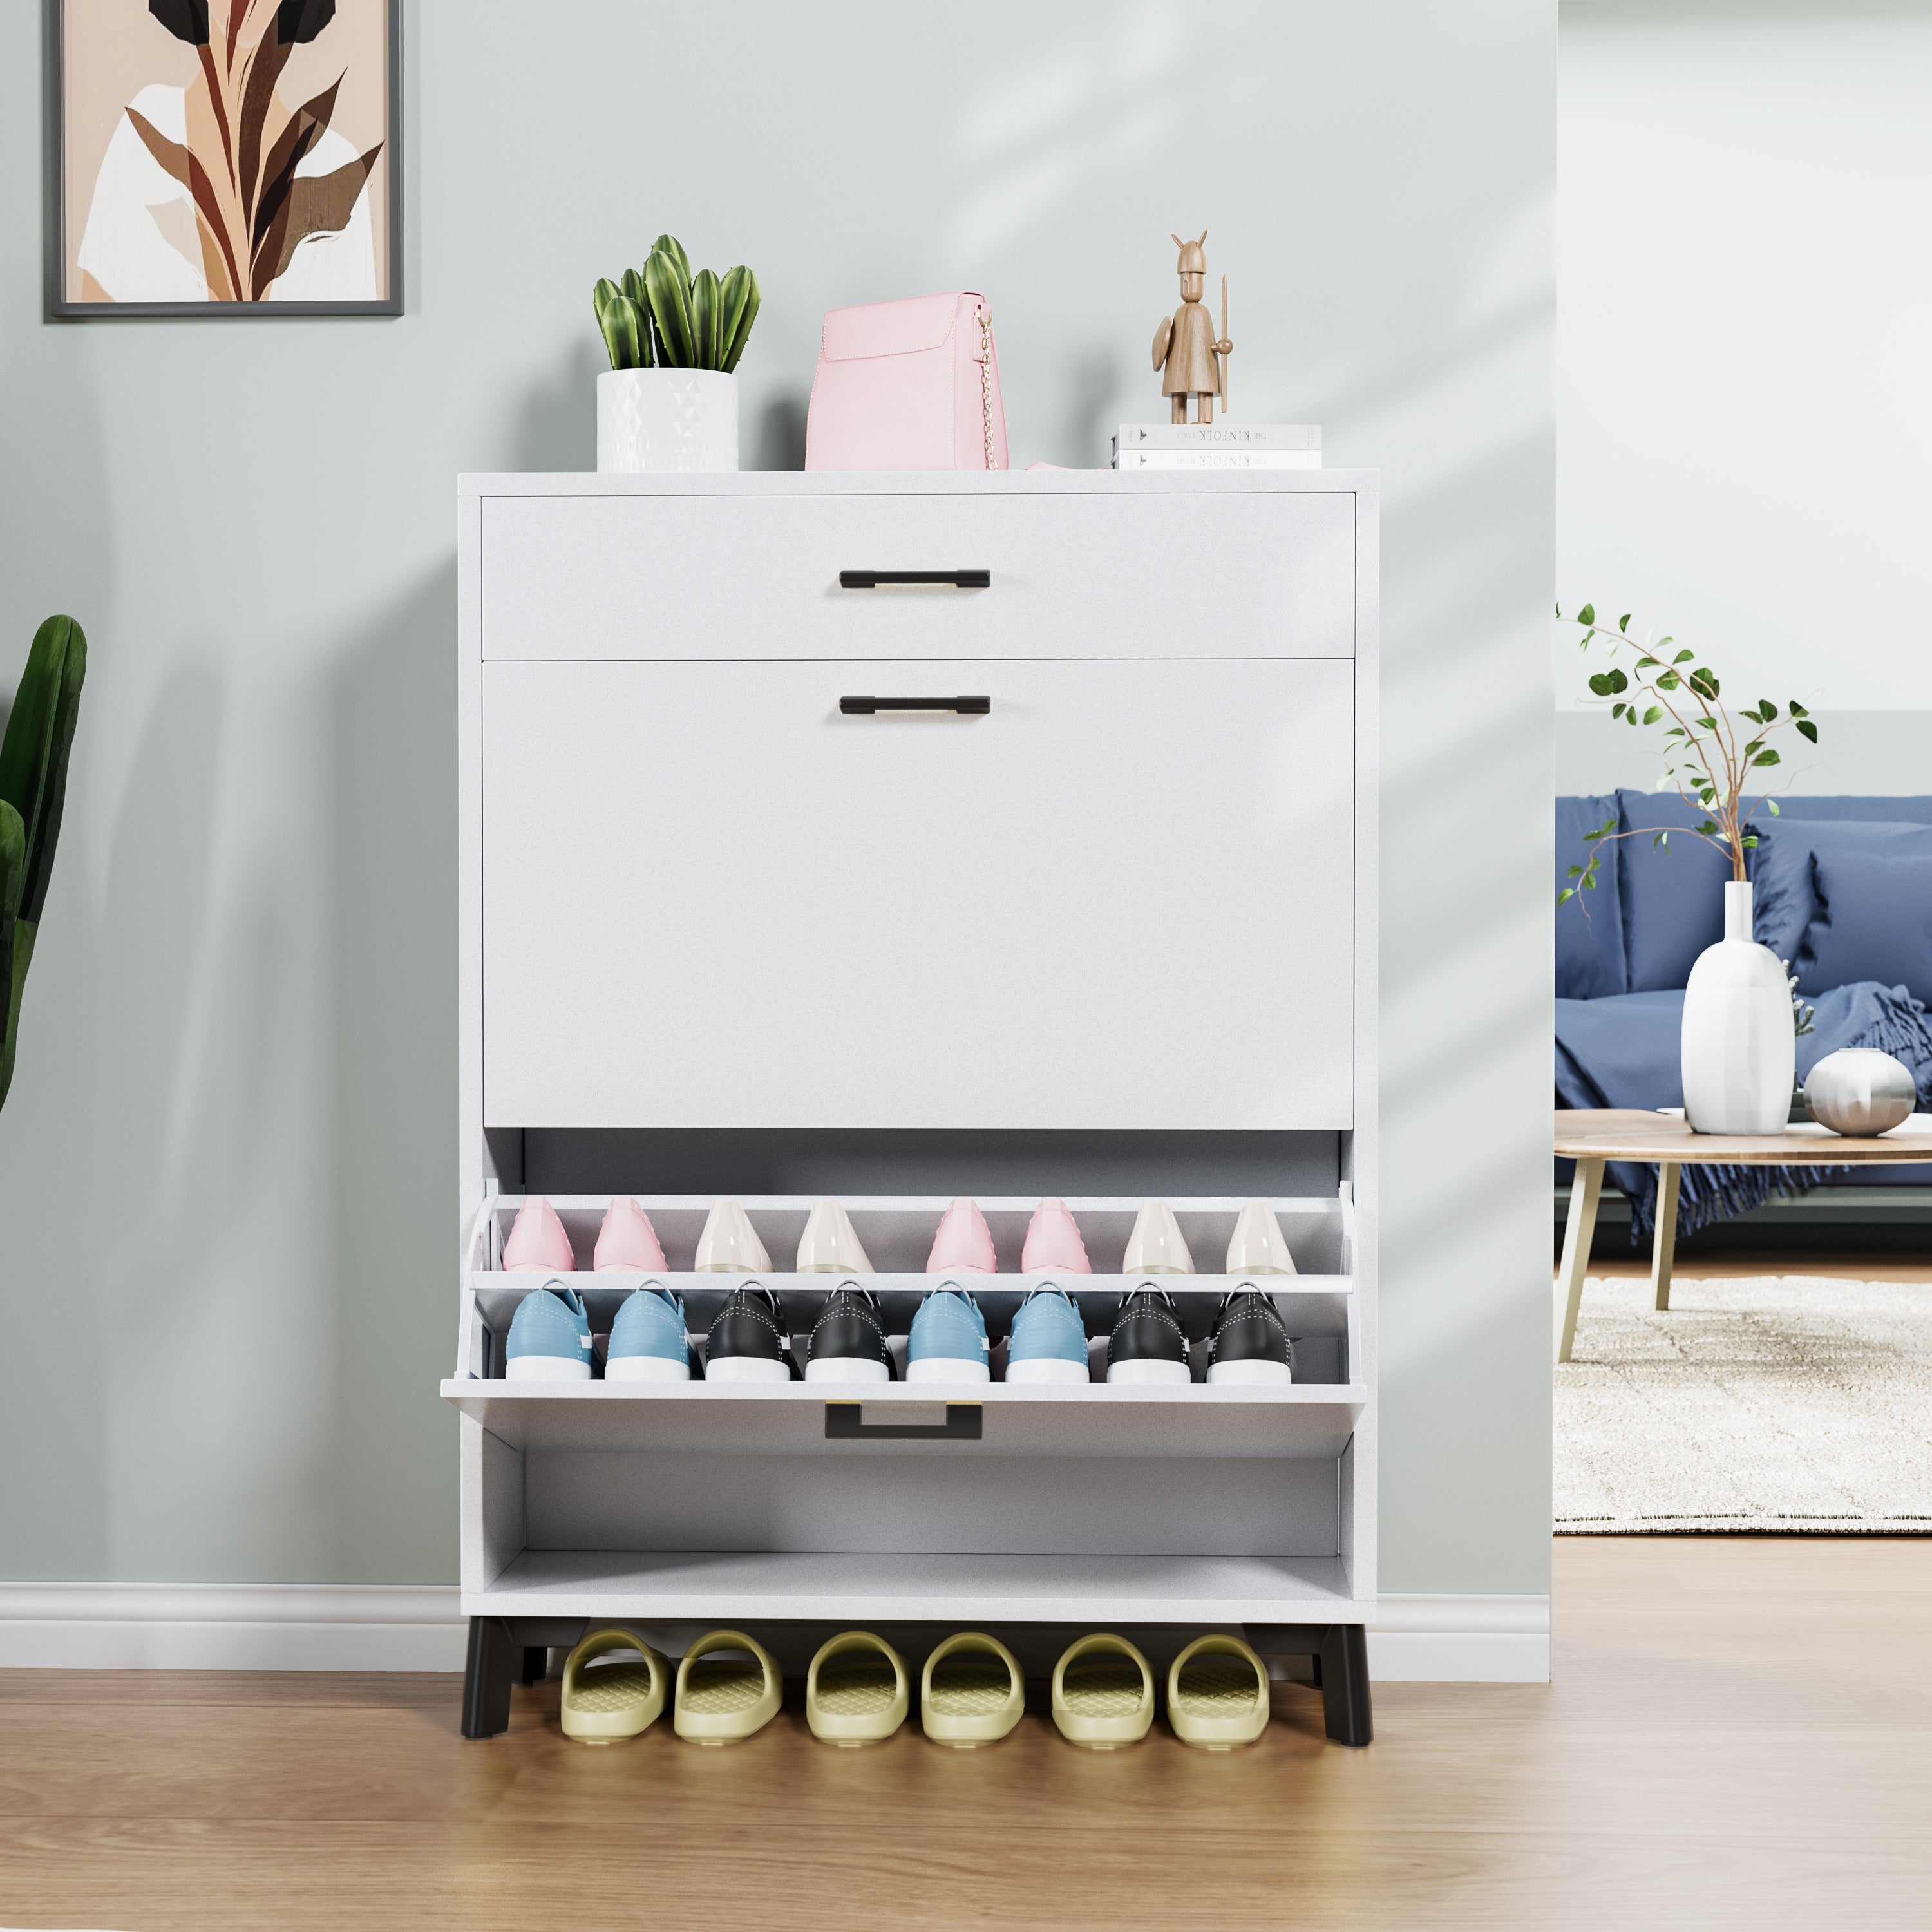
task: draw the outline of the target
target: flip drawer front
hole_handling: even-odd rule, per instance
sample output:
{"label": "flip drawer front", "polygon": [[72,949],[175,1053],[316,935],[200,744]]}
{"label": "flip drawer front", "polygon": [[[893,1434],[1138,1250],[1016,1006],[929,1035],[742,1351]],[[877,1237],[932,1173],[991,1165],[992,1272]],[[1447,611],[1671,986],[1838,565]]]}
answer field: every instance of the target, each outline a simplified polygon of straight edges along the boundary
{"label": "flip drawer front", "polygon": [[[1352,490],[1162,494],[1106,489],[1090,494],[491,495],[482,504],[482,646],[485,658],[818,658],[1347,657],[1354,651],[1354,501]],[[984,574],[984,587],[862,582],[867,575],[904,572]]]}
{"label": "flip drawer front", "polygon": [[[491,1125],[591,1126],[1343,1129],[1352,1125],[1352,663],[1334,661],[976,662],[929,663],[496,663],[484,669],[484,1100]],[[985,711],[844,711],[842,699],[884,696],[984,698]]]}

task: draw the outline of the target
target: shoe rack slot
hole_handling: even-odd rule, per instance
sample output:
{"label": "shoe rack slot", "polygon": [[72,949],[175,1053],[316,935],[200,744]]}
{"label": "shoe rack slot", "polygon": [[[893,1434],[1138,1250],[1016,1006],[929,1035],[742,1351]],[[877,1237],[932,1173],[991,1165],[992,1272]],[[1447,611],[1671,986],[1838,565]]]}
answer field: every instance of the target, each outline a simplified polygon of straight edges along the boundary
{"label": "shoe rack slot", "polygon": [[[775,1291],[796,1362],[803,1366],[818,1306],[841,1281],[859,1281],[878,1294],[896,1387],[906,1380],[906,1334],[935,1277],[858,1275],[635,1275],[610,1269],[604,1274],[568,1276],[590,1316],[595,1375],[603,1376],[604,1346],[618,1309],[642,1282],[656,1282],[682,1296],[693,1362],[703,1359],[705,1334],[730,1288],[746,1282]],[[1190,1343],[1208,1340],[1223,1292],[1250,1278],[1262,1282],[1294,1342],[1296,1386],[1347,1383],[1351,1347],[1351,1306],[1347,1278],[1303,1274],[1285,1289],[1280,1277],[1196,1277],[1180,1289],[1168,1275],[1121,1275],[1102,1285],[1070,1290],[1088,1328],[1088,1364],[1096,1382],[1107,1378],[1107,1338],[1124,1295],[1150,1282],[1171,1293]],[[502,1380],[502,1347],[520,1300],[561,1275],[479,1275],[470,1276],[470,1304],[475,1311],[478,1354],[466,1357],[466,1375]],[[995,1386],[1006,1371],[1006,1334],[1024,1288],[973,1291],[986,1313]],[[1195,1348],[1191,1358],[1196,1385],[1205,1385],[1208,1354]],[[813,1390],[823,1396],[826,1383],[813,1383]]]}
{"label": "shoe rack slot", "polygon": [[[946,1197],[846,1198],[853,1226],[879,1275],[916,1278],[922,1287],[932,1285],[925,1264],[939,1220],[950,1202]],[[1352,1270],[1354,1215],[1346,1193],[1324,1197],[1280,1197],[1270,1201],[1301,1277],[1346,1276]],[[1238,1199],[1172,1198],[1168,1202],[1202,1274],[1162,1278],[1162,1286],[1180,1291],[1214,1280],[1244,1202]],[[1095,1279],[1121,1276],[1125,1249],[1143,1202],[1116,1198],[1069,1198],[1067,1204],[1079,1224]],[[689,1273],[713,1196],[653,1195],[640,1192],[634,1197],[650,1215],[673,1273]],[[815,1198],[814,1197],[746,1197],[740,1202],[774,1263],[773,1276],[787,1275]],[[992,1237],[1000,1274],[972,1279],[994,1292],[1018,1274],[1027,1229],[1040,1196],[981,1198],[978,1202]],[[570,1238],[578,1271],[591,1270],[597,1234],[612,1196],[552,1194],[548,1196]],[[474,1271],[494,1269],[525,1196],[498,1194],[479,1222],[469,1264]]]}
{"label": "shoe rack slot", "polygon": [[528,1452],[523,1459],[526,1524],[522,1548],[532,1551],[662,1550],[862,1556],[878,1551],[1042,1556],[1130,1552],[1150,1556],[1334,1556],[1340,1546],[1334,1470],[1332,1463],[1144,1454],[1109,1457],[998,1456],[964,1444],[947,1455],[910,1454],[904,1442],[812,1457],[770,1453],[733,1456],[616,1451]]}
{"label": "shoe rack slot", "polygon": [[[518,1300],[548,1280],[564,1280],[585,1299],[594,1330],[606,1331],[620,1301],[645,1282],[668,1288],[683,1298],[693,1333],[702,1334],[732,1288],[752,1282],[777,1293],[790,1333],[808,1333],[824,1296],[845,1282],[856,1282],[878,1294],[888,1333],[903,1336],[923,1298],[944,1278],[966,1282],[987,1318],[991,1339],[1003,1339],[1026,1292],[1038,1286],[1064,1288],[1083,1310],[1090,1337],[1105,1337],[1124,1294],[1149,1285],[1172,1294],[1190,1339],[1204,1339],[1221,1296],[1238,1282],[1253,1285],[1268,1294],[1285,1316],[1310,1324],[1310,1334],[1325,1332],[1336,1316],[1326,1304],[1350,1292],[1347,1276],[1093,1276],[944,1277],[932,1276],[644,1274],[614,1270],[567,1276],[478,1272],[470,1277],[488,1322],[506,1330]],[[980,1285],[994,1279],[1003,1284],[997,1288]]]}

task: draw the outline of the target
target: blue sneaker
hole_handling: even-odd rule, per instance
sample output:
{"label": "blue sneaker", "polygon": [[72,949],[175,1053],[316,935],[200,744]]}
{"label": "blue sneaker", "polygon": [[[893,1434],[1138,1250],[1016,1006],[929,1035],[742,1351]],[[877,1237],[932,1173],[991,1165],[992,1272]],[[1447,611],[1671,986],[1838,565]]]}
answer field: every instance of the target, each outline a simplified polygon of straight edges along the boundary
{"label": "blue sneaker", "polygon": [[1064,1290],[1046,1286],[1030,1292],[1014,1318],[1010,1333],[1005,1379],[1010,1383],[1088,1383],[1090,1379],[1084,1322],[1075,1303]]}
{"label": "blue sneaker", "polygon": [[646,1282],[620,1305],[609,1336],[604,1379],[612,1382],[683,1382],[690,1379],[689,1354],[682,1300],[660,1285]]}
{"label": "blue sneaker", "polygon": [[907,1382],[988,1382],[990,1348],[984,1316],[970,1294],[956,1281],[944,1281],[929,1293],[914,1318],[908,1338]]}
{"label": "blue sneaker", "polygon": [[592,1337],[587,1314],[578,1294],[560,1277],[554,1276],[525,1297],[518,1306],[509,1330],[506,1348],[506,1376],[508,1379],[577,1381],[590,1379],[592,1373]]}

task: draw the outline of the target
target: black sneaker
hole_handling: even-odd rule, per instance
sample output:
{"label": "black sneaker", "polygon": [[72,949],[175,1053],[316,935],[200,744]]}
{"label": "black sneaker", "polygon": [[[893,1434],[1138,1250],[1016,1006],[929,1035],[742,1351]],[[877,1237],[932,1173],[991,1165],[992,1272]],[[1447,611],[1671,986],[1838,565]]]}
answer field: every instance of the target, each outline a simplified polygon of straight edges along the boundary
{"label": "black sneaker", "polygon": [[878,1302],[874,1294],[854,1282],[846,1282],[827,1295],[811,1331],[804,1378],[808,1382],[880,1382],[892,1379],[892,1360]]}
{"label": "black sneaker", "polygon": [[782,1383],[795,1378],[795,1370],[776,1295],[754,1282],[728,1292],[722,1310],[709,1330],[705,1357],[706,1380]]}
{"label": "black sneaker", "polygon": [[1118,1312],[1110,1336],[1106,1380],[1111,1384],[1176,1384],[1190,1383],[1189,1346],[1169,1294],[1147,1283],[1126,1296]]}
{"label": "black sneaker", "polygon": [[1226,1385],[1262,1386],[1288,1384],[1293,1378],[1293,1352],[1282,1317],[1268,1296],[1250,1283],[1244,1282],[1223,1297],[1208,1346],[1208,1382]]}

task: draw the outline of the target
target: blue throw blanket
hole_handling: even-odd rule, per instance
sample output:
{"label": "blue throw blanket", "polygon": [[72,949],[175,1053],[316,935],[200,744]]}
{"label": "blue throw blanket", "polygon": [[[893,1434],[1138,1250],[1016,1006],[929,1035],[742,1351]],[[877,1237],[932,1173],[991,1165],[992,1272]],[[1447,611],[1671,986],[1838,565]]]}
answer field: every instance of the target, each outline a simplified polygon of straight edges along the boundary
{"label": "blue throw blanket", "polygon": [[[1560,1107],[1654,1108],[1682,1105],[1679,1040],[1684,993],[1670,990],[1556,1003],[1556,1094]],[[1797,1040],[1797,1070],[1801,1080],[1823,1054],[1846,1047],[1876,1048],[1894,1055],[1913,1072],[1921,1109],[1932,1112],[1932,1032],[1926,1008],[1901,988],[1860,981],[1827,992],[1816,999],[1814,1032]],[[1681,1170],[1678,1230],[1685,1234],[1784,1194],[1814,1186],[1843,1168],[1686,1166]],[[1649,1240],[1654,1225],[1657,1172],[1653,1166],[1614,1162],[1606,1177],[1630,1198],[1633,1243]]]}

